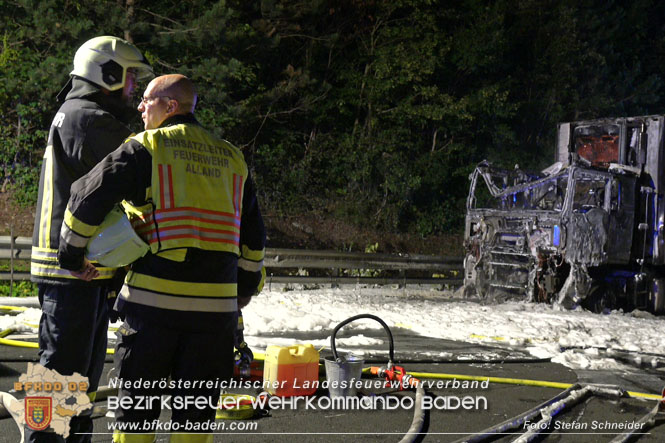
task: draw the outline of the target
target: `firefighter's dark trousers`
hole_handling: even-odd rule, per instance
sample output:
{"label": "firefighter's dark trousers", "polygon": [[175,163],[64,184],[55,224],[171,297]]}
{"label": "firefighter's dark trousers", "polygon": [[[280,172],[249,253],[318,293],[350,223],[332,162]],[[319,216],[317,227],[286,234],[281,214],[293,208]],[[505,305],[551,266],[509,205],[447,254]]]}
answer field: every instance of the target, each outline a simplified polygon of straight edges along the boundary
{"label": "firefighter's dark trousers", "polygon": [[[107,294],[109,289],[105,286],[65,286],[38,284],[38,294],[42,312],[39,328],[39,346],[40,364],[63,375],[78,373],[88,378],[89,387],[88,394],[94,399],[103,369],[107,345],[108,317]],[[70,422],[70,432],[66,442],[91,442],[93,427],[90,410],[72,418]],[[26,427],[25,442],[61,442],[65,441],[61,436],[51,432],[35,432]]]}
{"label": "firefighter's dark trousers", "polygon": [[[222,381],[231,379],[233,368],[233,341],[235,327],[232,314],[213,331],[195,331],[183,324],[167,324],[145,316],[127,313],[123,325],[119,328],[115,357],[115,365],[118,370],[119,388],[118,407],[116,411],[116,433],[114,442],[135,442],[152,441],[153,436],[131,432],[172,433],[171,441],[205,442],[213,440],[210,427],[214,422]],[[170,417],[164,416],[162,421],[158,420],[163,409],[170,410]]]}

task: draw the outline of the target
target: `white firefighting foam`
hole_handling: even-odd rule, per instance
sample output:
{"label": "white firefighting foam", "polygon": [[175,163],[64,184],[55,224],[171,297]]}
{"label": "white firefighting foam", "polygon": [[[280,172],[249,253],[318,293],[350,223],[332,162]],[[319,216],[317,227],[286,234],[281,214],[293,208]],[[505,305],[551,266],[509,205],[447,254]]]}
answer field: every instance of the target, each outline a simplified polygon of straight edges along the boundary
{"label": "white firefighting foam", "polygon": [[[286,346],[307,342],[318,348],[329,347],[330,334],[336,325],[354,315],[366,313],[381,317],[394,332],[404,327],[410,333],[427,337],[524,349],[535,357],[551,359],[573,369],[605,370],[620,369],[626,366],[618,359],[612,358],[612,353],[631,353],[638,356],[647,367],[665,361],[665,318],[638,311],[626,313],[616,311],[603,315],[580,310],[574,311],[559,310],[549,305],[523,302],[510,302],[488,305],[461,299],[451,292],[423,289],[349,287],[335,288],[297,289],[274,286],[267,288],[244,309],[245,339],[253,350],[261,351],[271,344]],[[41,313],[39,309],[30,308],[20,314],[0,316],[0,331],[12,328],[23,334],[35,334]],[[338,347],[352,346],[357,354],[358,347],[370,349],[386,349],[385,338],[378,332],[373,338],[359,333],[336,341]],[[379,324],[371,320],[360,320],[345,326],[345,330],[382,328]],[[446,354],[437,352],[428,356],[434,358]],[[304,338],[310,331],[315,339]]]}
{"label": "white firefighting foam", "polygon": [[[506,302],[501,304],[485,305],[457,298],[450,292],[443,291],[356,287],[352,288],[303,289],[265,291],[253,300],[244,311],[246,342],[257,349],[264,349],[269,343],[284,346],[302,342],[302,331],[327,331],[328,339],[308,341],[319,347],[328,347],[330,334],[336,325],[349,317],[363,313],[373,314],[384,320],[391,329],[406,328],[412,333],[428,337],[475,343],[487,343],[524,348],[534,357],[547,358],[574,369],[618,369],[625,366],[617,360],[605,356],[626,351],[638,354],[647,361],[655,355],[665,360],[665,318],[638,311],[631,313],[614,312],[604,315],[581,310],[573,311],[558,310],[549,305],[523,302]],[[338,347],[351,346],[365,346],[372,349],[387,348],[376,338],[358,335],[336,341]],[[371,320],[359,320],[344,326],[345,330],[356,328],[381,328],[380,324]],[[288,339],[289,333],[297,333],[298,338]],[[277,331],[280,337],[268,337]]]}

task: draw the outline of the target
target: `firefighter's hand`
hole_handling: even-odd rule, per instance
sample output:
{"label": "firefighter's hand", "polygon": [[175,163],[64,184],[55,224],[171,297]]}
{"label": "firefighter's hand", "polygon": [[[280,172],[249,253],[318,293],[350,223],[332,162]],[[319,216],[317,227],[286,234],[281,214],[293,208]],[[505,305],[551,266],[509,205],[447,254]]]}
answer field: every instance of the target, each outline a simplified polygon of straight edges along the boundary
{"label": "firefighter's hand", "polygon": [[253,353],[245,341],[238,345],[236,352],[236,360],[243,361],[248,364],[252,362],[254,358]]}
{"label": "firefighter's hand", "polygon": [[86,281],[90,281],[99,276],[99,272],[93,264],[88,260],[84,258],[83,266],[80,270],[76,271],[69,271],[71,275],[72,275],[82,280]]}

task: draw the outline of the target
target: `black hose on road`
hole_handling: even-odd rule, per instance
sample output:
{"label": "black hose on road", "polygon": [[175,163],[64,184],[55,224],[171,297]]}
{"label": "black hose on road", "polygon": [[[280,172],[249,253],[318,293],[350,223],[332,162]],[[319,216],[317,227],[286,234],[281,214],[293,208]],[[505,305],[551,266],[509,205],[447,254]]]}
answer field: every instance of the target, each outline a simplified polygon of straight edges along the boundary
{"label": "black hose on road", "polygon": [[[425,396],[431,395],[425,391],[423,383],[413,377],[409,377],[408,380],[411,386],[415,388],[416,392],[415,408],[412,423],[409,429],[405,435],[400,441],[400,443],[412,443],[421,442],[427,433],[429,425],[429,411],[422,408]],[[371,314],[360,314],[351,317],[338,324],[334,329],[331,335],[331,348],[333,357],[337,362],[338,358],[335,341],[337,332],[345,325],[356,320],[364,318],[373,319],[381,324],[389,337],[389,357],[388,370],[392,369],[394,360],[394,343],[393,336],[387,324],[380,318]]]}

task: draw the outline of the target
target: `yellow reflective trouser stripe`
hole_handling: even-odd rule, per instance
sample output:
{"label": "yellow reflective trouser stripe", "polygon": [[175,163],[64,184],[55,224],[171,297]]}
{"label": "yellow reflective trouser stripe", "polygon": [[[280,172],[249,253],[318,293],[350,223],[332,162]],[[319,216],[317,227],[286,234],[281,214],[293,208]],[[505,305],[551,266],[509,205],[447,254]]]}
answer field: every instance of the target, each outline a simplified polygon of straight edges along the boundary
{"label": "yellow reflective trouser stripe", "polygon": [[186,296],[207,297],[223,298],[224,297],[235,297],[237,294],[237,283],[205,283],[189,282],[165,279],[135,272],[130,272],[127,277],[126,283],[131,286],[148,290],[169,294]]}
{"label": "yellow reflective trouser stripe", "polygon": [[156,441],[156,437],[155,434],[145,434],[125,433],[115,430],[113,436],[113,443],[152,443]]}
{"label": "yellow reflective trouser stripe", "polygon": [[88,237],[92,236],[95,232],[97,230],[98,226],[89,225],[79,220],[70,212],[69,208],[66,208],[64,216],[64,222],[74,231],[80,235]]}
{"label": "yellow reflective trouser stripe", "polygon": [[209,312],[235,312],[237,309],[237,297],[206,297],[202,298],[187,296],[175,296],[162,294],[143,289],[132,287],[125,284],[119,295],[122,298],[133,303],[165,309],[184,311]]}
{"label": "yellow reflective trouser stripe", "polygon": [[171,434],[169,441],[171,443],[213,443],[213,434],[185,434],[177,433],[175,434]]}
{"label": "yellow reflective trouser stripe", "polygon": [[265,256],[265,248],[261,250],[253,250],[249,248],[245,245],[243,245],[242,248],[242,257],[248,260],[254,261],[258,262],[263,260]]}

